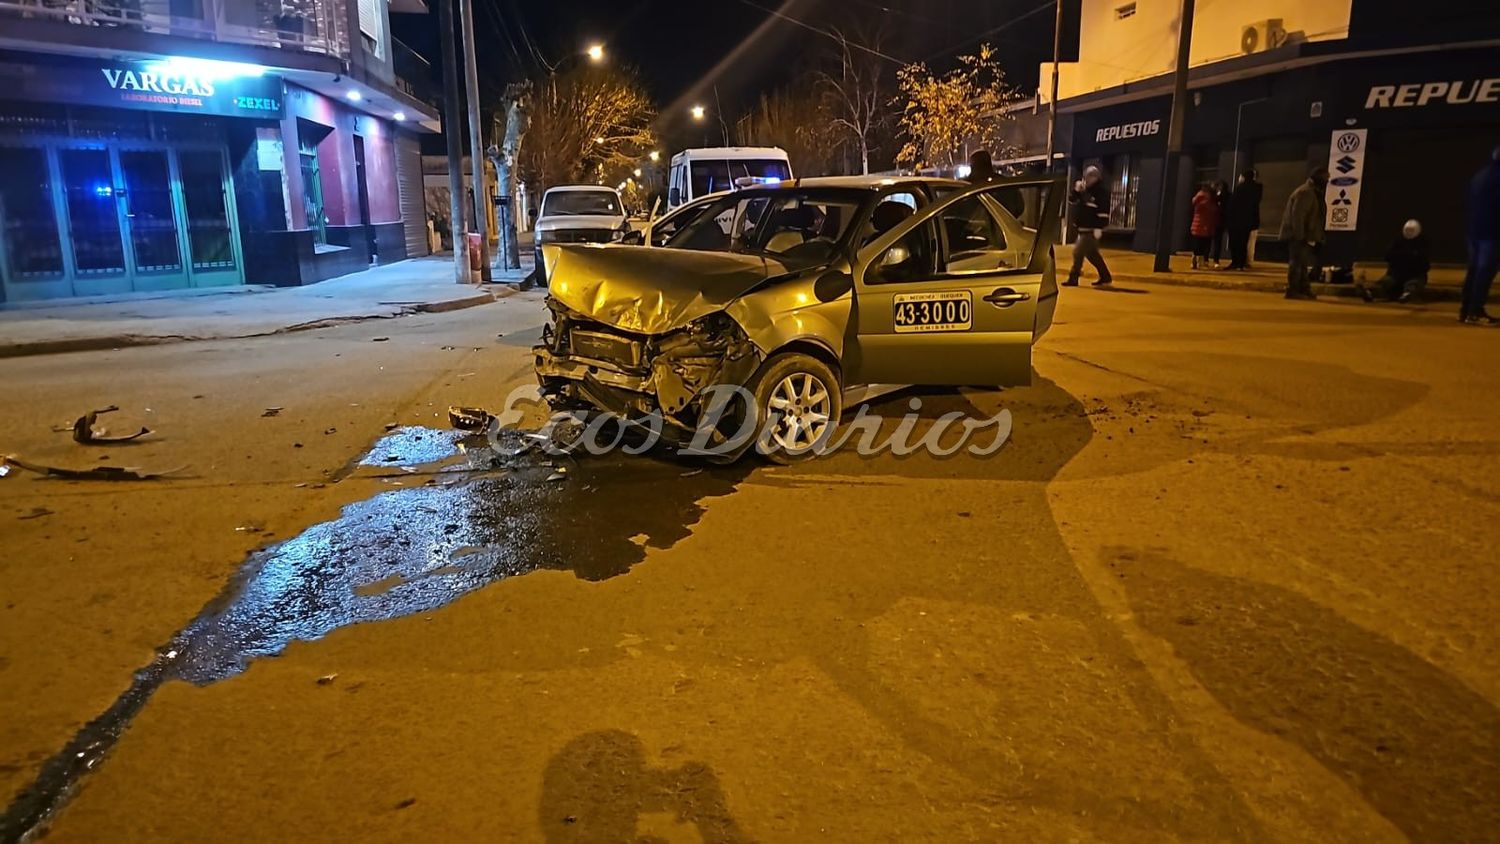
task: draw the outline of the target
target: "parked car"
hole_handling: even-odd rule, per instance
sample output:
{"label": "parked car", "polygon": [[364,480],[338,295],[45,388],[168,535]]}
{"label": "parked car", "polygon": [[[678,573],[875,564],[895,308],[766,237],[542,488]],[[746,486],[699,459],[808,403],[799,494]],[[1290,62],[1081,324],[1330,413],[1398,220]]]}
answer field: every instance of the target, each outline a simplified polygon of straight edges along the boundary
{"label": "parked car", "polygon": [[614,188],[596,185],[570,185],[550,188],[544,193],[534,228],[534,240],[538,281],[545,285],[546,277],[543,271],[542,248],[545,244],[568,243],[608,243],[622,240],[631,229],[620,195]]}
{"label": "parked car", "polygon": [[1063,187],[1060,178],[1011,179],[974,186],[944,179],[852,177],[808,180],[734,192],[707,203],[657,248],[547,246],[544,251],[552,319],[533,353],[543,393],[556,408],[605,410],[629,419],[660,413],[674,438],[684,443],[713,419],[705,399],[709,387],[722,384],[744,386],[745,401],[717,420],[758,433],[729,453],[734,458],[756,443],[771,460],[788,462],[808,457],[839,421],[846,390],[876,384],[1013,386],[1030,383],[1032,345],[1051,325],[1058,292],[1051,246],[1058,234]]}

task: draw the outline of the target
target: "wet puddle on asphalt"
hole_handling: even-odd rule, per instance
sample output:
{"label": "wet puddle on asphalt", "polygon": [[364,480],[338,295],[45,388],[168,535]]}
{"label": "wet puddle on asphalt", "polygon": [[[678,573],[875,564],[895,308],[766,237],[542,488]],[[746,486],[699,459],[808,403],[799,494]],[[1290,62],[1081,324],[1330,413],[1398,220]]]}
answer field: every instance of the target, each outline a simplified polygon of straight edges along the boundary
{"label": "wet puddle on asphalt", "polygon": [[601,580],[623,574],[644,558],[647,547],[666,547],[686,537],[703,512],[702,500],[731,493],[750,470],[748,466],[706,468],[665,454],[555,457],[534,450],[515,458],[497,453],[484,437],[422,427],[393,429],[341,474],[353,482],[388,484],[390,488],[343,507],[339,518],[312,526],[295,537],[253,552],[229,588],[136,674],[130,687],[44,764],[38,776],[0,816],[0,841],[16,840],[38,828],[62,804],[80,777],[99,763],[157,689],[172,678],[205,685],[241,673],[253,659],[280,654],[292,641],[315,640],[349,624],[384,620],[437,609],[470,592],[512,576],[542,569],[571,571],[584,580]]}
{"label": "wet puddle on asphalt", "polygon": [[622,575],[646,555],[638,536],[648,536],[645,546],[666,547],[687,536],[702,513],[701,500],[731,493],[749,468],[706,468],[665,455],[553,456],[534,450],[513,457],[497,452],[483,436],[423,428],[400,428],[381,439],[355,464],[350,480],[373,478],[398,486],[346,506],[337,519],[312,526],[295,537],[251,554],[236,586],[181,633],[173,675],[203,685],[239,673],[252,659],[278,654],[292,641],[317,639],[348,624],[389,619],[436,609],[467,593],[503,579],[540,569],[571,571],[586,581]]}

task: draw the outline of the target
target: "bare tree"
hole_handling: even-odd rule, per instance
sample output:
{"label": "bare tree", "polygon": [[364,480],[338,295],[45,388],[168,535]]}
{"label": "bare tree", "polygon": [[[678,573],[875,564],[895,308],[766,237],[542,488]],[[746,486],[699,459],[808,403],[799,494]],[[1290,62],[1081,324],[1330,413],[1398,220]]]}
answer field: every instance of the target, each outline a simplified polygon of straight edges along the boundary
{"label": "bare tree", "polygon": [[832,29],[837,42],[837,51],[833,69],[818,72],[818,82],[834,125],[841,129],[858,152],[861,174],[869,174],[870,151],[878,133],[882,132],[890,120],[885,61],[880,55],[885,39],[884,30],[876,28],[858,36],[854,42],[839,29]]}
{"label": "bare tree", "polygon": [[786,151],[798,174],[823,175],[842,172],[839,150],[841,130],[831,122],[823,95],[815,87],[803,86],[778,90],[761,96],[755,107],[735,124],[739,143],[750,145],[778,146]]}
{"label": "bare tree", "polygon": [[536,83],[531,110],[531,125],[520,157],[521,173],[528,183],[542,188],[583,181],[598,182],[607,174],[631,167],[656,144],[652,124],[657,110],[633,71],[621,67],[588,65],[550,76]]}
{"label": "bare tree", "polygon": [[516,269],[520,267],[513,194],[513,174],[530,121],[530,107],[532,84],[528,81],[507,85],[502,99],[505,117],[502,139],[498,145],[490,147],[489,151],[496,173],[497,190],[502,199],[502,207],[509,210],[497,222],[499,230],[500,257],[504,268]]}

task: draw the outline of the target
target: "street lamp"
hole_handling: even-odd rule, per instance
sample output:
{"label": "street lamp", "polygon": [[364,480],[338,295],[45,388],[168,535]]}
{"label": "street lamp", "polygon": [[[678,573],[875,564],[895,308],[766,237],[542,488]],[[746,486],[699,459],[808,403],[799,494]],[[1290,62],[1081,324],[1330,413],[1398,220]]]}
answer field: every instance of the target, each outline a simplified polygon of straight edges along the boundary
{"label": "street lamp", "polygon": [[659,151],[654,150],[649,153],[649,157],[652,162],[658,162],[660,158],[660,154]]}
{"label": "street lamp", "polygon": [[633,172],[634,177],[638,178],[642,176],[642,171],[640,168],[636,168]]}
{"label": "street lamp", "polygon": [[605,53],[603,45],[595,42],[587,47],[586,54],[591,62],[598,63],[604,59]]}
{"label": "street lamp", "polygon": [[702,105],[695,105],[691,108],[692,120],[700,122],[705,119],[706,111]]}

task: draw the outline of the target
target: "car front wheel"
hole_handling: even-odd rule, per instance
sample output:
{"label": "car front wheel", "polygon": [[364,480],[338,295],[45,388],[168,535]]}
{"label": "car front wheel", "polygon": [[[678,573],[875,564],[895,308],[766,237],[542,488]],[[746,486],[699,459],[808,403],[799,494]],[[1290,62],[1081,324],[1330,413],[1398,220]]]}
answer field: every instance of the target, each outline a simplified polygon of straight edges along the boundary
{"label": "car front wheel", "polygon": [[757,409],[756,447],[769,460],[784,465],[815,457],[831,439],[842,409],[842,395],[837,376],[825,363],[804,353],[785,353],[769,360],[749,385]]}

